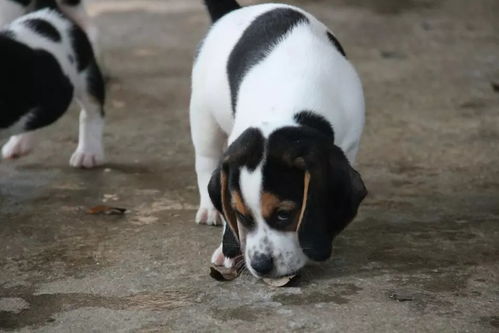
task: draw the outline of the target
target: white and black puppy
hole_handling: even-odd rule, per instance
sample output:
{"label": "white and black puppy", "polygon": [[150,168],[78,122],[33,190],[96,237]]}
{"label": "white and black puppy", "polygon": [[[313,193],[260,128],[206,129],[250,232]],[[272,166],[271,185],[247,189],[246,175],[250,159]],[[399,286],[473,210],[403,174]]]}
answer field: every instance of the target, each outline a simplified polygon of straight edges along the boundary
{"label": "white and black puppy", "polygon": [[2,154],[4,158],[18,157],[30,152],[33,142],[33,131],[52,123],[65,113],[75,96],[81,107],[78,147],[70,159],[71,166],[90,168],[101,164],[104,159],[102,140],[105,92],[104,82],[93,52],[91,44],[83,30],[60,11],[55,1],[45,0],[36,3],[43,8],[17,19],[0,30],[0,139],[14,134],[3,147]]}
{"label": "white and black puppy", "polygon": [[339,43],[330,30],[310,14],[298,8],[280,4],[264,4],[242,8],[233,0],[205,0],[214,23],[201,45],[193,68],[190,118],[200,196],[200,207],[195,219],[198,223],[218,224],[220,212],[226,222],[222,243],[213,255],[212,262],[217,265],[233,265],[233,258],[243,253],[249,271],[257,277],[277,278],[294,274],[310,260],[323,261],[331,256],[333,238],[351,222],[367,192],[360,175],[351,166],[355,159],[364,125],[364,99],[360,80]]}
{"label": "white and black puppy", "polygon": [[[82,0],[57,0],[57,3],[60,9],[64,14],[75,22],[85,31],[95,47],[97,38],[97,29],[87,12],[85,8]],[[0,0],[0,28],[10,23],[17,18],[30,12],[43,5],[44,0]]]}

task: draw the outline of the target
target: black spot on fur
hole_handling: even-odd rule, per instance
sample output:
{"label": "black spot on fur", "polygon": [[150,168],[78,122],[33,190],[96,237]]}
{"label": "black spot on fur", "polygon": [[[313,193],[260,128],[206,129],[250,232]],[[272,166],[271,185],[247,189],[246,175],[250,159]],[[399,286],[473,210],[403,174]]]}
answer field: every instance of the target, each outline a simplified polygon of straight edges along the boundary
{"label": "black spot on fur", "polygon": [[327,36],[330,41],[339,52],[345,57],[346,57],[346,54],[342,46],[337,39],[332,33],[328,32],[327,31]]}
{"label": "black spot on fur", "polygon": [[253,67],[266,58],[269,53],[276,47],[286,34],[299,24],[308,22],[308,19],[301,13],[295,10],[287,8],[278,8],[267,12],[257,17],[244,32],[242,36],[236,44],[229,57],[227,68],[231,93],[231,100],[233,112],[235,113],[238,96],[240,86],[245,76]]}
{"label": "black spot on fur", "polygon": [[76,6],[80,5],[81,4],[81,0],[62,0],[61,3],[65,5]]}
{"label": "black spot on fur", "polygon": [[38,34],[52,41],[56,42],[60,42],[62,39],[60,32],[52,24],[45,20],[36,18],[24,21],[24,23]]}
{"label": "black spot on fur", "polygon": [[239,4],[234,0],[205,0],[205,3],[208,10],[211,18],[214,23],[219,19],[227,14],[232,11],[241,8]]}
{"label": "black spot on fur", "polygon": [[318,114],[311,111],[302,111],[294,116],[295,121],[300,125],[309,127],[315,129],[325,135],[330,137],[334,143],[334,132],[332,126],[323,116]]}
{"label": "black spot on fur", "polygon": [[79,72],[85,70],[91,63],[95,62],[95,58],[91,44],[87,36],[84,31],[80,28],[78,26],[74,25],[71,32],[72,44],[76,57],[77,68]]}

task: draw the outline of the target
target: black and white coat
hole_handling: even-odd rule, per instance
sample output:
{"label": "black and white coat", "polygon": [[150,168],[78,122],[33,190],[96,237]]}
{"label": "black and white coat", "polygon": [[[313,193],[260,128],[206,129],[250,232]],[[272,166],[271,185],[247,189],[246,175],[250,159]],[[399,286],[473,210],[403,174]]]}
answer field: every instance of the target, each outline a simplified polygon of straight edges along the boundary
{"label": "black and white coat", "polygon": [[78,147],[70,159],[71,166],[90,168],[101,164],[104,160],[104,152],[102,144],[102,135],[104,124],[104,109],[105,91],[103,79],[95,58],[91,44],[83,30],[75,23],[64,15],[53,1],[44,1],[48,7],[25,15],[4,26],[0,31],[0,118],[0,139],[13,135],[2,149],[2,156],[7,159],[18,157],[29,152],[34,142],[33,138],[36,130],[52,123],[65,113],[74,97],[81,107]]}
{"label": "black and white coat", "polygon": [[191,132],[195,150],[195,162],[200,198],[200,205],[195,222],[206,224],[219,224],[221,215],[226,222],[222,243],[212,256],[213,264],[231,266],[236,256],[243,254],[249,271],[256,276],[276,278],[297,273],[309,260],[322,261],[331,256],[333,238],[355,217],[359,205],[367,193],[360,176],[351,166],[356,157],[364,125],[364,99],[360,79],[337,40],[327,27],[310,14],[296,7],[280,4],[264,4],[242,8],[233,0],[206,0],[207,6],[214,23],[199,49],[193,68],[190,113]]}

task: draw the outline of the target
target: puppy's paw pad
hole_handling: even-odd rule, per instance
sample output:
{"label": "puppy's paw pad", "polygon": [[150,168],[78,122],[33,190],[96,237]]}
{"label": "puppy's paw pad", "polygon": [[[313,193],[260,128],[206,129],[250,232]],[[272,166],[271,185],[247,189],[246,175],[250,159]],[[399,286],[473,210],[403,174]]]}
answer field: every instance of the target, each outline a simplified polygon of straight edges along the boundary
{"label": "puppy's paw pad", "polygon": [[214,226],[223,224],[220,215],[216,209],[214,208],[205,208],[201,207],[198,211],[195,218],[196,223],[201,224],[212,225]]}
{"label": "puppy's paw pad", "polygon": [[87,169],[96,167],[102,165],[104,162],[104,154],[101,152],[93,152],[76,150],[73,154],[70,160],[70,166],[77,168],[85,168]]}
{"label": "puppy's paw pad", "polygon": [[2,157],[5,159],[15,159],[28,154],[32,149],[33,146],[31,141],[28,137],[22,136],[12,136],[6,144],[2,148]]}

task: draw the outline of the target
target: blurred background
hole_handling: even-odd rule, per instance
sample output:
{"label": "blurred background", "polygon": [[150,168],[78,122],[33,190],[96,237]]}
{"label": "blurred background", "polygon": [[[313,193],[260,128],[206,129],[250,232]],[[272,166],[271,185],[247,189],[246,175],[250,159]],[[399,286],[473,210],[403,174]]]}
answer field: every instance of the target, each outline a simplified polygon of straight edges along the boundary
{"label": "blurred background", "polygon": [[[55,125],[41,131],[34,153],[17,161],[0,161],[0,329],[46,332],[136,331],[317,331],[362,332],[371,331],[498,332],[499,320],[499,0],[297,0],[289,2],[311,12],[332,29],[362,78],[366,94],[367,121],[357,165],[370,192],[357,218],[335,241],[333,257],[328,263],[307,268],[295,286],[273,290],[247,274],[228,284],[214,281],[208,276],[210,254],[218,245],[222,229],[195,225],[194,216],[198,201],[188,120],[191,64],[196,47],[210,25],[200,0],[87,0],[88,11],[98,23],[103,66],[108,77],[107,125],[105,139],[108,162],[104,168],[88,171],[72,170],[67,162],[76,145],[78,112],[76,108]],[[88,208],[103,204],[125,208],[129,211],[123,216],[88,215]],[[242,5],[264,2],[240,0]]]}

